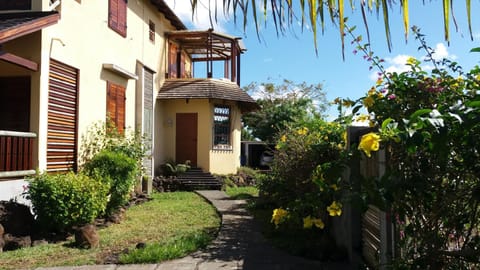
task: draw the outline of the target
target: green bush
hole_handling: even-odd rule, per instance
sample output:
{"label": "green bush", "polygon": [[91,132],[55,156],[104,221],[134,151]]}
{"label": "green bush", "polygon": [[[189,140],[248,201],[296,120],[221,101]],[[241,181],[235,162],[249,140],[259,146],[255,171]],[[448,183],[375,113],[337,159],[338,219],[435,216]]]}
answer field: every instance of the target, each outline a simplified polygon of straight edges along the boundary
{"label": "green bush", "polygon": [[41,226],[46,229],[62,232],[65,232],[73,226],[90,223],[100,214],[104,211],[107,203],[107,197],[108,185],[86,175],[70,173],[64,174],[45,174],[37,174],[29,185],[28,196],[32,202],[34,211]]}
{"label": "green bush", "polygon": [[86,174],[92,176],[92,177],[97,175],[102,178],[104,182],[108,184],[110,188],[108,194],[110,198],[107,204],[106,214],[109,215],[117,210],[121,207],[128,201],[130,192],[135,184],[135,178],[137,174],[137,160],[133,159],[122,152],[116,152],[108,150],[103,150],[96,155],[84,165],[84,170]]}

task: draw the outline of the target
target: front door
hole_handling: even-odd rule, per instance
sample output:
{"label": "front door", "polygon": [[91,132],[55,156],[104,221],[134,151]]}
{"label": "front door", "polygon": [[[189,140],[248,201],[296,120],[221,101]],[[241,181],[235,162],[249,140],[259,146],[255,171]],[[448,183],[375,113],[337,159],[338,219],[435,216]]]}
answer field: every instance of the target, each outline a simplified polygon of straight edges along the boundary
{"label": "front door", "polygon": [[197,162],[197,121],[198,117],[197,113],[177,113],[176,116],[176,163],[185,163],[188,159],[192,166],[196,166]]}

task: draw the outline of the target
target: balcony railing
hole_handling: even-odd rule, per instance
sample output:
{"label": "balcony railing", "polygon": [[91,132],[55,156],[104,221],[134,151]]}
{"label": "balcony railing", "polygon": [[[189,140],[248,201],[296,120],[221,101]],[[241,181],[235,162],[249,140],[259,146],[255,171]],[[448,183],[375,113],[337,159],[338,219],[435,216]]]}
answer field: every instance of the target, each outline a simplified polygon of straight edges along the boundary
{"label": "balcony railing", "polygon": [[5,131],[0,129],[0,178],[18,177],[28,175],[34,174],[35,172],[33,165],[33,149],[34,141],[37,136],[35,133],[27,132]]}

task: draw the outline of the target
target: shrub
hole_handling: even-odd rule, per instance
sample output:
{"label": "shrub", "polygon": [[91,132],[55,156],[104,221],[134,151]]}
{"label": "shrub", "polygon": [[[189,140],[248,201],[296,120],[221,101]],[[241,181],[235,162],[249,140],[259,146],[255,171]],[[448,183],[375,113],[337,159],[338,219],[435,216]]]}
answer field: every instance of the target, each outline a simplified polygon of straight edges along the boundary
{"label": "shrub", "polygon": [[73,226],[85,224],[92,222],[96,217],[104,211],[107,203],[107,197],[108,185],[86,175],[70,173],[64,174],[37,174],[29,185],[28,196],[32,202],[34,211],[41,226],[46,229],[61,232],[65,232]]}
{"label": "shrub", "polygon": [[137,174],[137,161],[122,152],[118,152],[107,150],[102,150],[84,165],[84,170],[87,175],[96,176],[103,178],[103,181],[109,185],[109,190],[108,194],[110,198],[107,205],[106,212],[109,215],[117,210],[127,202],[129,197],[128,197],[135,183],[135,178]]}

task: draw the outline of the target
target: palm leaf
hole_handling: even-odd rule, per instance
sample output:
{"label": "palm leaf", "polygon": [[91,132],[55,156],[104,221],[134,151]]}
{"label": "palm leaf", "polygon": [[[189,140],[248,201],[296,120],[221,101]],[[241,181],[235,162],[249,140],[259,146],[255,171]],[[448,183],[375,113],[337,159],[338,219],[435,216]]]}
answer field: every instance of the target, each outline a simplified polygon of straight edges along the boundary
{"label": "palm leaf", "polygon": [[443,0],[443,6],[444,24],[444,29],[445,39],[449,44],[449,23],[450,5],[450,0]]}
{"label": "palm leaf", "polygon": [[314,45],[316,53],[318,53],[317,46],[317,16],[316,18],[317,13],[317,9],[316,4],[317,6],[317,0],[308,0],[310,17],[310,22],[312,29],[312,30],[314,37]]}
{"label": "palm leaf", "polygon": [[466,0],[467,16],[468,26],[471,39],[473,42],[473,37],[471,23],[471,0]]}
{"label": "palm leaf", "polygon": [[344,61],[345,59],[345,53],[344,55],[345,48],[344,44],[345,30],[344,11],[344,0],[338,0],[338,10],[340,34],[341,38],[342,52],[342,57]]}
{"label": "palm leaf", "polygon": [[[323,35],[325,28],[325,21],[324,14],[323,1],[321,1],[319,6],[318,7],[318,13],[320,16],[322,32]],[[301,0],[302,2],[304,1],[302,0]]]}
{"label": "palm leaf", "polygon": [[368,44],[371,44],[370,38],[370,34],[367,20],[365,8],[365,1],[362,1],[361,4],[361,10],[364,24],[366,31],[367,36]]}
{"label": "palm leaf", "polygon": [[383,13],[384,21],[384,25],[387,42],[388,48],[390,52],[391,50],[391,37],[389,25],[389,21],[388,6],[387,0],[382,0]]}
{"label": "palm leaf", "polygon": [[409,5],[408,0],[402,0],[401,6],[402,4],[403,18],[405,35],[405,40],[408,40],[409,28]]}

